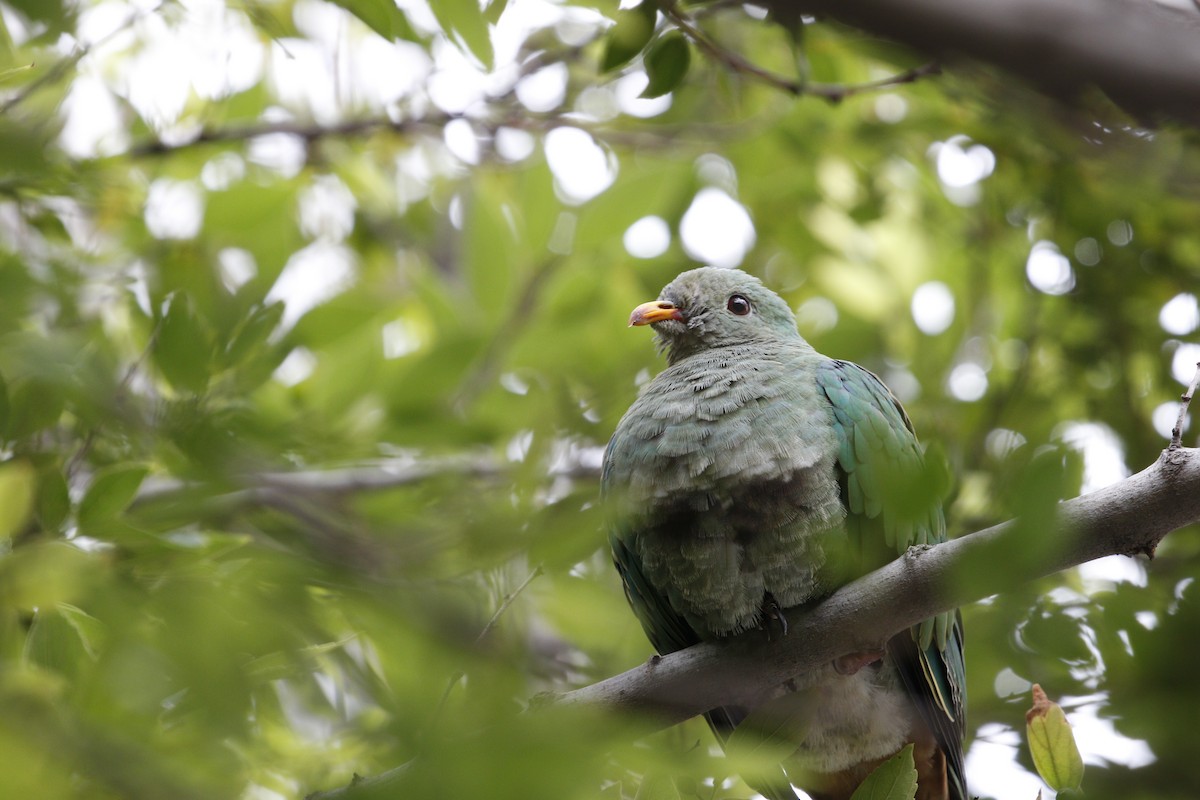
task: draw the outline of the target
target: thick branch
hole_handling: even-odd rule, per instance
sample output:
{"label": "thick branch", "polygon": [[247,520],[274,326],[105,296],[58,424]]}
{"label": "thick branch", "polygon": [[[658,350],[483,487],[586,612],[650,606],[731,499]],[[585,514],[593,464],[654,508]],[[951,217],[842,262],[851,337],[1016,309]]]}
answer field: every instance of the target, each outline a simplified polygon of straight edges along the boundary
{"label": "thick branch", "polygon": [[826,16],[913,46],[936,57],[957,53],[988,62],[1021,76],[1050,95],[1067,98],[1094,84],[1125,109],[1146,121],[1169,117],[1200,125],[1200,17],[1165,9],[1152,2],[1077,0],[799,0],[767,0],[766,4],[782,19],[794,17],[797,11]]}
{"label": "thick branch", "polygon": [[893,634],[930,616],[1103,556],[1151,554],[1167,533],[1200,520],[1200,449],[1166,450],[1153,466],[1117,484],[1059,505],[1058,519],[1039,526],[1011,521],[931,548],[912,548],[905,556],[839,590],[815,608],[788,612],[789,635],[770,643],[757,631],[723,643],[706,643],[660,658],[602,682],[551,698],[554,703],[596,705],[655,717],[665,727],[722,705],[754,704],[754,698],[794,676],[800,676],[844,654],[880,648]]}
{"label": "thick branch", "polygon": [[789,78],[759,67],[739,54],[726,49],[702,31],[693,20],[673,4],[663,4],[662,12],[700,49],[732,71],[797,96],[806,95],[820,97],[836,104],[849,96],[891,88],[900,85],[915,82],[926,76],[940,74],[940,66],[935,62],[930,62],[883,79],[857,84],[823,84]]}

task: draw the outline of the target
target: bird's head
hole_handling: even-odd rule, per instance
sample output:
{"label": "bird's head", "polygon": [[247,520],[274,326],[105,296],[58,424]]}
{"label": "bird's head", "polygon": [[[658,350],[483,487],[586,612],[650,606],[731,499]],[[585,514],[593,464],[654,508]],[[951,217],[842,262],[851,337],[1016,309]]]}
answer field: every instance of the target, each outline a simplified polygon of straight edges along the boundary
{"label": "bird's head", "polygon": [[653,325],[659,344],[672,363],[690,354],[714,347],[799,338],[793,312],[783,300],[754,277],[740,270],[704,267],[683,272],[662,290],[657,300],[642,304],[634,309],[629,320],[630,326]]}

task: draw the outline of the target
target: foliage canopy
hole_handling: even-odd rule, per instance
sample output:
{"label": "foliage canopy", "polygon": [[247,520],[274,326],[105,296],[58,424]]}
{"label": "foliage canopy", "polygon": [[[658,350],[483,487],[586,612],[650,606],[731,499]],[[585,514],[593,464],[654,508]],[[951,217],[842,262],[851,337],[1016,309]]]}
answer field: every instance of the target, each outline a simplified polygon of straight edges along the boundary
{"label": "foliage canopy", "polygon": [[[600,449],[644,378],[660,366],[644,333],[623,330],[628,311],[697,261],[744,265],[796,306],[802,332],[820,351],[873,368],[902,396],[924,442],[943,451],[955,477],[950,529],[961,534],[1019,514],[1035,527],[1060,499],[1153,461],[1196,356],[1200,151],[1193,131],[1141,128],[1098,95],[1066,108],[1001,74],[962,62],[940,71],[918,55],[825,20],[764,18],[761,9],[722,2],[619,8],[616,2],[317,0],[184,1],[0,1],[0,796],[62,797],[295,797],[412,760],[405,791],[416,797],[746,797],[699,723],[638,739],[625,722],[580,713],[511,718],[536,691],[580,686],[632,666],[650,653],[609,566],[594,495]],[[1192,529],[1170,537],[1153,563],[1062,575],[965,609],[971,725],[980,743],[974,792],[1015,798],[1002,776],[1032,681],[1129,739],[1092,740],[1091,797],[1196,797],[1193,661],[1198,537]]]}

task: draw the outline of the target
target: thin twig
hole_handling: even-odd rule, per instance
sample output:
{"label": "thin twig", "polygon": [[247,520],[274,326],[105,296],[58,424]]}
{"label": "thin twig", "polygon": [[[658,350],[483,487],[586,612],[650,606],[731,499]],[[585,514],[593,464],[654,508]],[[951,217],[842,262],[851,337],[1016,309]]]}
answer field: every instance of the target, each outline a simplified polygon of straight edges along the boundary
{"label": "thin twig", "polygon": [[832,84],[808,82],[789,78],[763,68],[749,61],[740,55],[723,47],[700,29],[689,17],[672,5],[665,5],[662,10],[671,21],[702,50],[734,72],[745,75],[772,87],[796,96],[818,96],[835,104],[850,96],[914,82],[924,77],[941,74],[941,66],[937,61],[932,61],[886,78],[859,84]]}
{"label": "thin twig", "polygon": [[[93,50],[126,31],[142,18],[153,11],[134,11],[124,22],[105,35],[92,42],[78,46],[71,55],[51,65],[48,69],[0,106],[0,115],[6,114],[24,101],[41,88],[58,80],[74,67]],[[31,63],[28,68],[34,68]]]}
{"label": "thin twig", "polygon": [[460,683],[467,674],[461,670],[456,670],[449,679],[445,687],[437,705],[432,715],[427,736],[431,735],[441,718],[449,699],[451,693],[456,685]]}
{"label": "thin twig", "polygon": [[[461,113],[443,113],[428,116],[394,119],[384,116],[359,118],[330,125],[321,125],[290,120],[284,120],[203,130],[193,138],[177,143],[169,143],[158,140],[147,141],[133,147],[124,155],[136,158],[168,155],[184,149],[205,145],[245,141],[267,135],[284,134],[296,136],[310,143],[321,139],[351,137],[383,130],[401,134],[417,132],[422,130],[439,131],[450,123],[461,118]],[[529,56],[521,65],[518,76],[524,77],[550,64],[550,55],[544,51]],[[515,93],[516,79],[510,89],[492,100],[502,100]],[[507,120],[499,124],[508,124]]]}
{"label": "thin twig", "polygon": [[[125,152],[101,158],[95,162],[110,162],[118,159],[163,157],[203,146],[237,143],[272,134],[294,135],[309,143],[331,138],[345,138],[385,131],[403,135],[423,132],[439,136],[443,127],[461,116],[442,114],[398,121],[385,117],[362,118],[332,125],[324,125],[286,121],[206,129],[189,140],[170,143],[155,139],[138,143]],[[607,142],[635,148],[675,148],[681,140],[710,143],[741,135],[751,125],[718,124],[656,125],[637,130],[619,130],[603,124],[590,124],[579,118],[545,117],[526,114],[503,117],[491,121],[473,120],[472,125],[492,137],[499,128],[517,128],[533,134],[543,134],[560,127],[580,128]]]}
{"label": "thin twig", "polygon": [[815,83],[804,84],[804,93],[820,96],[834,103],[840,102],[842,99],[859,94],[882,90],[905,84],[913,83],[925,77],[941,74],[942,70],[940,63],[936,61],[930,61],[899,73],[874,81],[848,85]]}
{"label": "thin twig", "polygon": [[309,142],[325,138],[347,137],[386,129],[398,133],[409,133],[422,128],[438,128],[456,119],[459,115],[443,115],[436,118],[395,120],[385,117],[374,117],[351,120],[333,125],[320,125],[291,121],[280,121],[202,130],[196,137],[183,142],[173,144],[155,140],[136,145],[122,155],[127,157],[139,158],[168,155],[183,150],[203,145],[243,141],[274,134],[294,135]]}
{"label": "thin twig", "polygon": [[476,644],[482,643],[504,613],[531,582],[543,573],[542,565],[538,564],[518,587],[505,596],[494,614],[476,638]]}
{"label": "thin twig", "polygon": [[[522,582],[521,584],[503,598],[498,608],[477,636],[475,640],[475,645],[480,645],[486,638],[501,617],[524,590],[534,579],[543,574],[543,566],[539,563]],[[434,728],[442,716],[444,709],[455,686],[459,684],[467,674],[462,670],[456,670],[449,679],[431,719],[430,730]]]}
{"label": "thin twig", "polygon": [[1172,436],[1169,449],[1174,450],[1182,447],[1182,436],[1185,419],[1190,403],[1200,383],[1200,362],[1197,362],[1194,376],[1186,391],[1180,398],[1180,408],[1176,423],[1172,431]]}

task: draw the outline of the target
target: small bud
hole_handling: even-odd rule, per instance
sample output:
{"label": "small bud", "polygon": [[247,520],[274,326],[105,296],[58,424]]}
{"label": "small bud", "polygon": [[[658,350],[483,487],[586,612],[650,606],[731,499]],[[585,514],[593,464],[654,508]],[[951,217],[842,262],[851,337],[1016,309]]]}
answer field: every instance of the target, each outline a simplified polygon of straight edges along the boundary
{"label": "small bud", "polygon": [[1078,790],[1082,780],[1084,765],[1069,724],[1062,709],[1058,704],[1051,702],[1038,683],[1032,686],[1033,705],[1026,715],[1028,743],[1034,764],[1042,779],[1055,791]]}

